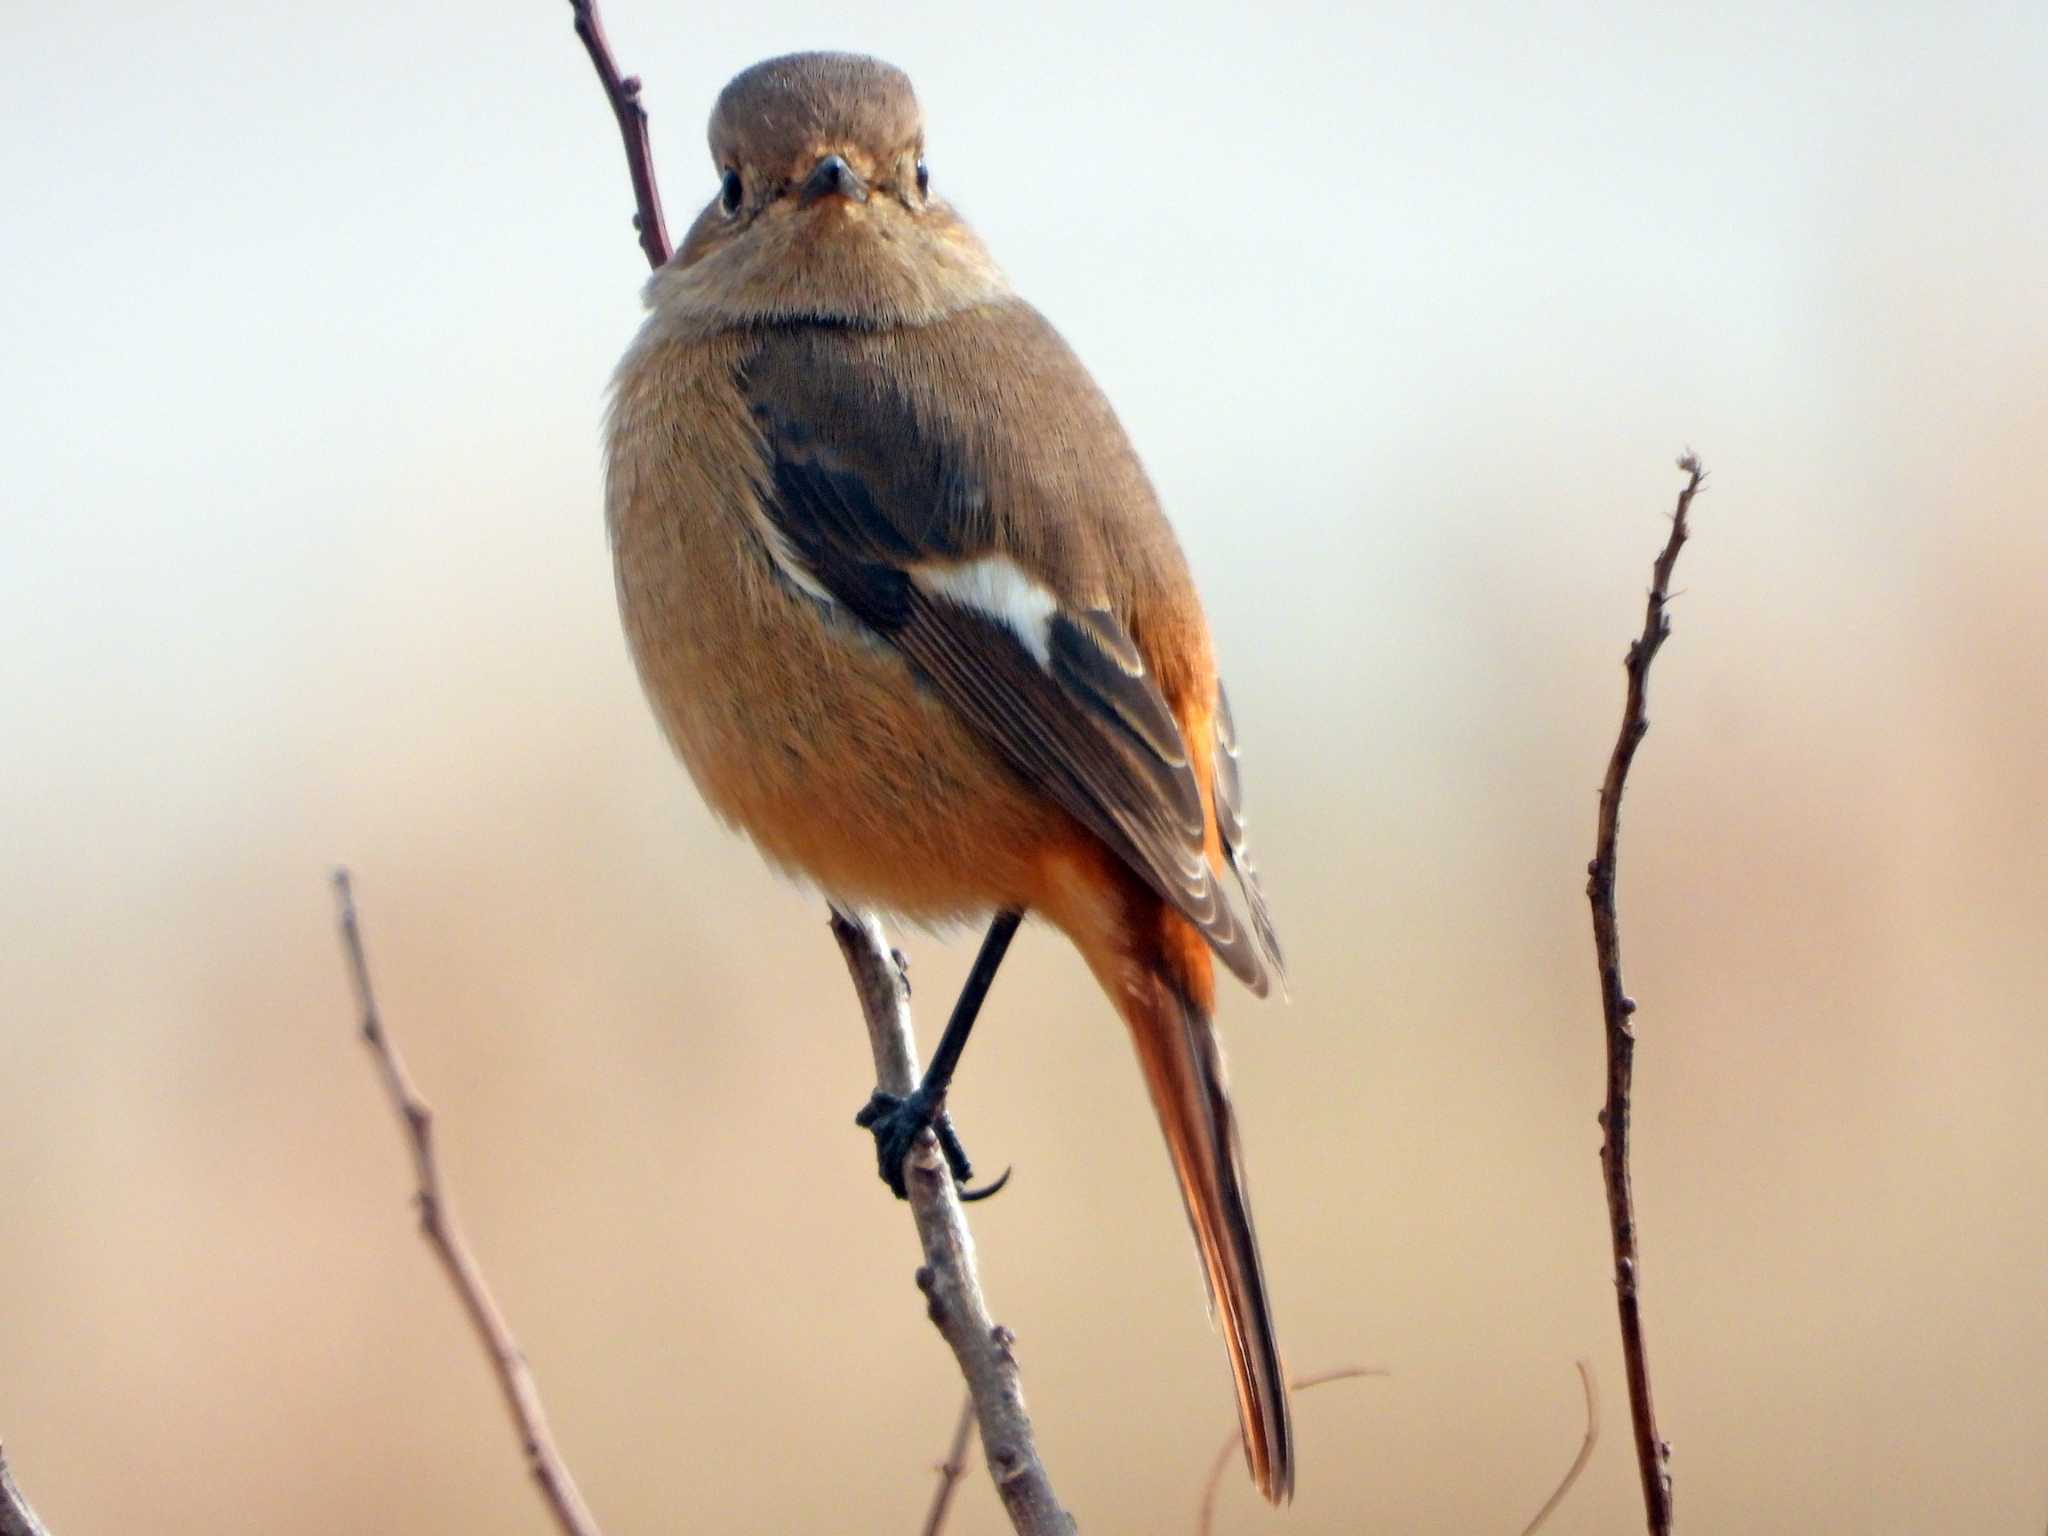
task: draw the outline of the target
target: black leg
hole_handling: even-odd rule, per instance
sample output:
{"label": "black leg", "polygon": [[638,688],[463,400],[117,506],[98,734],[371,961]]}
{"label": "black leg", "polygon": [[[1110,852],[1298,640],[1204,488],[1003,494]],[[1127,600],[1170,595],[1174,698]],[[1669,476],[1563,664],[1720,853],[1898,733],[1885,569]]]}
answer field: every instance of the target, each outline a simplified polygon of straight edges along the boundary
{"label": "black leg", "polygon": [[906,1196],[903,1161],[919,1132],[931,1127],[965,1200],[991,1196],[1007,1182],[1009,1172],[982,1190],[968,1189],[972,1167],[945,1110],[945,1097],[978,1014],[1023,915],[1021,911],[1005,910],[994,917],[932,1059],[917,1087],[906,1097],[877,1090],[856,1117],[856,1122],[875,1136],[881,1177],[900,1199]]}
{"label": "black leg", "polygon": [[993,920],[920,1085],[922,1091],[943,1095],[953,1078],[971,1031],[1000,965],[1021,922],[1022,912],[1011,910],[998,913]]}

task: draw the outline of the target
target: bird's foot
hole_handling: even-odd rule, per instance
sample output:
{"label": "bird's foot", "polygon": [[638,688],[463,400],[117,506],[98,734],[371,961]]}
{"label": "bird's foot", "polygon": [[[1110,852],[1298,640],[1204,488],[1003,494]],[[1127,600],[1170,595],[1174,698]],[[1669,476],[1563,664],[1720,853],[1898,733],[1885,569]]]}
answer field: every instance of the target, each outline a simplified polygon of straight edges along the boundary
{"label": "bird's foot", "polygon": [[944,1107],[944,1093],[921,1086],[905,1097],[877,1089],[855,1118],[855,1123],[874,1135],[880,1176],[899,1199],[907,1198],[904,1164],[917,1138],[924,1130],[931,1130],[964,1202],[983,1199],[998,1192],[1009,1180],[1010,1169],[984,1188],[970,1188],[973,1167]]}

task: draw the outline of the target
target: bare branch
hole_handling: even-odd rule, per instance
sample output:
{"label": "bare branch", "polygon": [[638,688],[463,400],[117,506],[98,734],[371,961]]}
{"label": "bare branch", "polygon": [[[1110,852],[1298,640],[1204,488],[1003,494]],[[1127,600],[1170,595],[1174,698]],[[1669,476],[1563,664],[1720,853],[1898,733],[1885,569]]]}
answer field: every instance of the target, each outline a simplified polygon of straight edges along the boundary
{"label": "bare branch", "polygon": [[641,83],[637,76],[622,76],[613,56],[599,16],[596,0],[571,0],[575,31],[587,50],[619,125],[636,202],[633,224],[651,268],[658,269],[667,262],[672,253],[664,223],[653,165],[647,114],[640,100]]}
{"label": "bare branch", "polygon": [[1575,1362],[1582,1383],[1585,1407],[1585,1430],[1579,1451],[1553,1492],[1525,1527],[1520,1536],[1534,1536],[1563,1502],[1587,1466],[1597,1443],[1599,1432],[1597,1391],[1595,1377],[1589,1360],[1581,1359]]}
{"label": "bare branch", "polygon": [[0,1536],[50,1536],[48,1529],[37,1516],[15,1483],[5,1457],[4,1447],[0,1447]]}
{"label": "bare branch", "polygon": [[[924,1257],[916,1282],[927,1298],[929,1315],[956,1356],[980,1424],[984,1458],[1018,1536],[1071,1536],[1076,1525],[1059,1503],[1037,1450],[1012,1348],[1013,1336],[990,1318],[976,1272],[972,1238],[950,1173],[930,1130],[921,1133],[906,1161],[906,1186]],[[876,919],[867,914],[854,919],[834,909],[831,926],[853,980],[867,1024],[879,1089],[906,1096],[918,1082],[918,1066],[907,984]]]}
{"label": "bare branch", "polygon": [[564,1536],[601,1536],[599,1526],[584,1503],[549,1429],[536,1381],[461,1232],[438,1169],[432,1137],[432,1112],[415,1088],[402,1059],[386,1031],[375,1000],[348,872],[343,868],[333,874],[341,939],[360,1014],[361,1032],[401,1124],[413,1162],[422,1235],[442,1265],[477,1334],[494,1371],[530,1470]]}
{"label": "bare branch", "polygon": [[1643,631],[1630,645],[1626,656],[1627,688],[1621,726],[1600,791],[1595,857],[1588,867],[1587,893],[1591,907],[1607,1050],[1607,1097],[1599,1120],[1605,1132],[1601,1154],[1610,1220],[1621,1336],[1635,1440],[1650,1536],[1667,1536],[1672,1528],[1672,1486],[1669,1445],[1657,1433],[1640,1316],[1640,1264],[1629,1164],[1629,1147],[1634,1034],[1630,1018],[1637,1007],[1622,986],[1616,894],[1620,805],[1630,767],[1649,726],[1645,707],[1649,667],[1671,630],[1667,609],[1672,570],[1689,533],[1687,517],[1707,473],[1689,451],[1677,466],[1689,477],[1677,500],[1669,538],[1654,563]]}
{"label": "bare branch", "polygon": [[970,1394],[964,1397],[946,1459],[938,1467],[939,1479],[921,1536],[941,1536],[955,1488],[965,1471],[969,1437],[975,1422],[975,1402]]}
{"label": "bare branch", "polygon": [[[1198,1536],[1213,1536],[1216,1503],[1223,1476],[1235,1453],[1243,1454],[1242,1426],[1225,1437],[1219,1446],[1206,1476],[1197,1521]],[[1298,1378],[1287,1384],[1290,1397],[1315,1387],[1334,1382],[1367,1377],[1383,1377],[1390,1374],[1383,1368],[1343,1367]]]}

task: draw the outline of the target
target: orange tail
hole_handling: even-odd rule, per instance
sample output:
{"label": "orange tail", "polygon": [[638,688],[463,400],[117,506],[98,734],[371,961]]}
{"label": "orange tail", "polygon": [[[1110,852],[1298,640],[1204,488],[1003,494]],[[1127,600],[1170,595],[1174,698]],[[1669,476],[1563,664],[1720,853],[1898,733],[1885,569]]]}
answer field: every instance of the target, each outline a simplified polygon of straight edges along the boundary
{"label": "orange tail", "polygon": [[1292,1496],[1293,1450],[1288,1397],[1247,1196],[1236,1128],[1217,1037],[1212,1027],[1213,975],[1207,946],[1189,922],[1154,899],[1136,901],[1123,987],[1112,989],[1126,1018],[1172,1159],[1203,1263],[1214,1311],[1222,1324],[1237,1392],[1244,1445],[1252,1481],[1276,1505]]}

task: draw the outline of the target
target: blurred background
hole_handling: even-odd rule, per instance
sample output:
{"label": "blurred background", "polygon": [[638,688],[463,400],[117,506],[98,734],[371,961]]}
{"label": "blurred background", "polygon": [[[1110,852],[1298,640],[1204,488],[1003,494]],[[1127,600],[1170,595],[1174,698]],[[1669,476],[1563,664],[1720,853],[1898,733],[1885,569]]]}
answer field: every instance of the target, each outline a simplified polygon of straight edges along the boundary
{"label": "blurred background", "polygon": [[[696,7],[609,0],[612,40],[646,87],[673,230],[715,189],[700,125],[730,73],[793,47],[857,47],[906,66],[928,107],[933,174],[1107,387],[1171,507],[1203,587],[1236,704],[1259,850],[1293,961],[1291,1005],[1224,1004],[1263,1240],[1291,1364],[1391,1371],[1302,1400],[1300,1498],[1275,1516],[1230,1472],[1222,1530],[1519,1531],[1579,1443],[1578,1355],[1598,1369],[1608,1432],[1555,1532],[1639,1527],[1596,1154],[1603,1059],[1582,878],[1631,635],[1688,444],[1711,466],[1625,820],[1625,974],[1640,1003],[1637,1167],[1651,1360],[1686,1530],[2037,1533],[2048,1516],[2048,623],[2047,13],[2037,5],[1629,7]],[[57,1531],[547,1532],[477,1349],[411,1221],[407,1162],[350,1017],[326,873],[352,864],[388,1015],[431,1102],[468,1229],[540,1375],[563,1446],[609,1531],[909,1531],[920,1517],[960,1390],[912,1284],[916,1243],[851,1122],[872,1067],[823,908],[712,823],[650,724],[618,633],[600,510],[599,415],[645,279],[616,132],[560,0],[260,8],[115,0],[6,13],[0,341],[0,1436]],[[1014,1329],[1049,1468],[1087,1530],[1187,1531],[1232,1399],[1179,1206],[1122,1031],[1064,943],[1026,930],[954,1097],[977,1161],[1017,1178],[974,1218],[994,1312]],[[972,942],[908,934],[928,1045]],[[1003,1528],[977,1469],[951,1529]]]}

